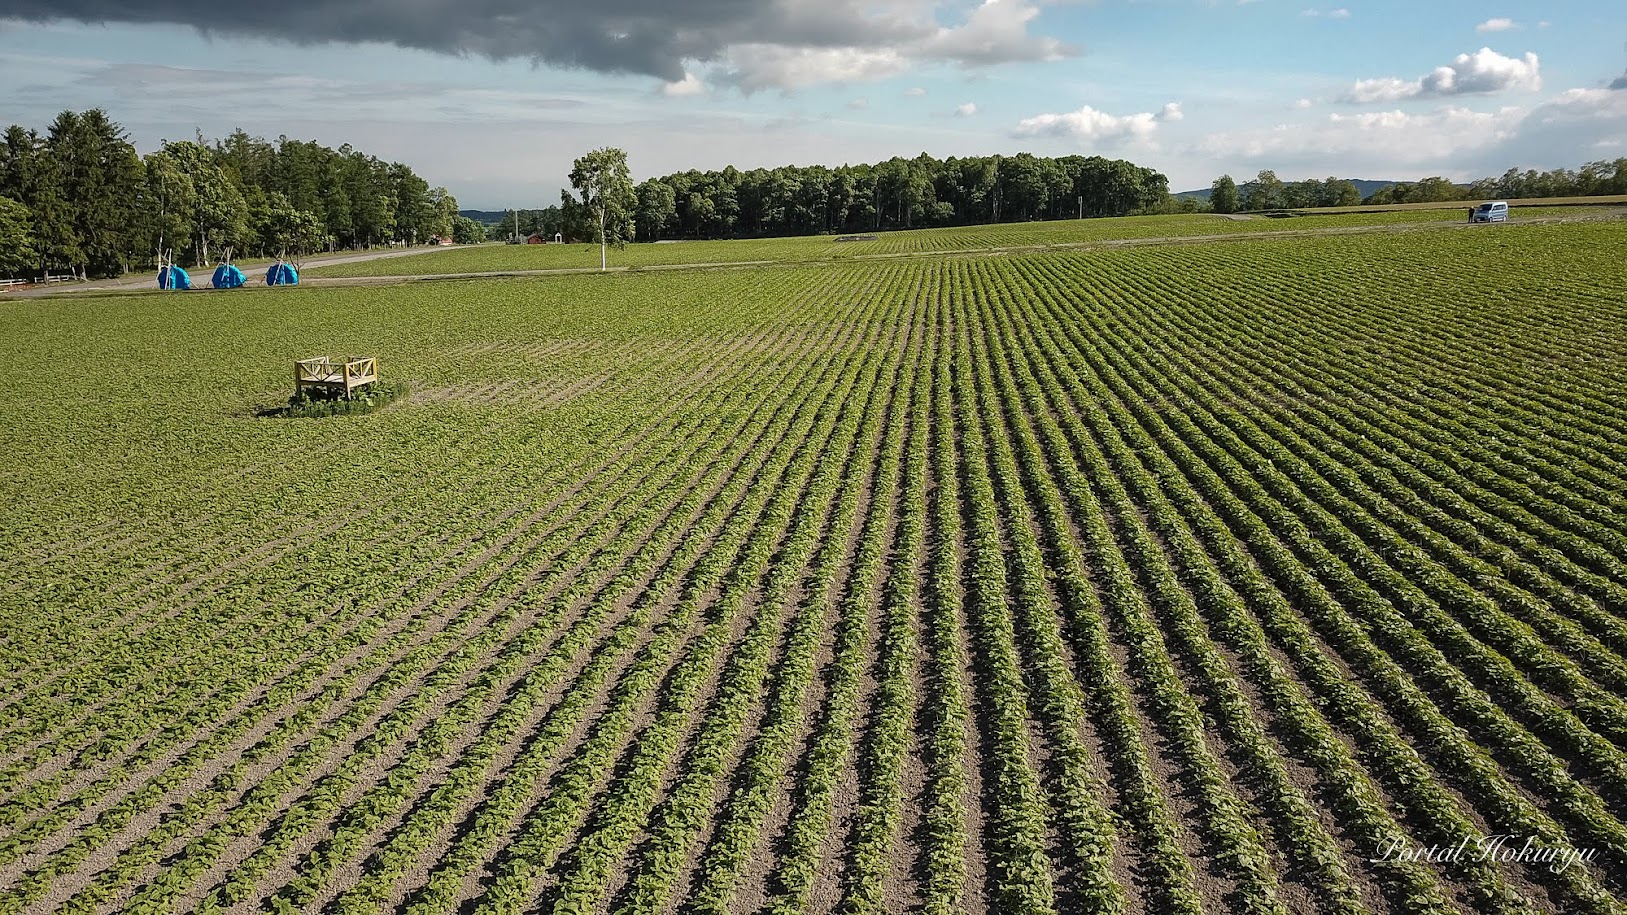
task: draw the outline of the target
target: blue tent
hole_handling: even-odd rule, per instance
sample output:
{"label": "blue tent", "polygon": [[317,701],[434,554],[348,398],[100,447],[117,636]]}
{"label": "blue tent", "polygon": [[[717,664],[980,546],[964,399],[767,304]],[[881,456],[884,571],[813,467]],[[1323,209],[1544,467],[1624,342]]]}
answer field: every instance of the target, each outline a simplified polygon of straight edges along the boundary
{"label": "blue tent", "polygon": [[215,269],[212,279],[212,286],[217,289],[233,289],[243,286],[245,282],[245,277],[241,270],[232,264],[222,264]]}
{"label": "blue tent", "polygon": [[188,273],[180,267],[171,265],[163,267],[159,270],[157,280],[159,289],[176,289],[187,290],[193,287]]}
{"label": "blue tent", "polygon": [[299,281],[298,273],[292,265],[285,263],[278,263],[271,266],[266,275],[266,283],[271,286],[296,285]]}

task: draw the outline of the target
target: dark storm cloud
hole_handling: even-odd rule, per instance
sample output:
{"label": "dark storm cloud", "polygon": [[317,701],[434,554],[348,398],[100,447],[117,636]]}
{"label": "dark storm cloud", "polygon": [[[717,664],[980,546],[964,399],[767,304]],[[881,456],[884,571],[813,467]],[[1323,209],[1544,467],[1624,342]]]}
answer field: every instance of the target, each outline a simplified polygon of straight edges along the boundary
{"label": "dark storm cloud", "polygon": [[1627,90],[1627,73],[1624,73],[1622,76],[1618,77],[1608,85],[1613,90]]}
{"label": "dark storm cloud", "polygon": [[285,0],[277,3],[237,0],[0,0],[0,17],[35,21],[70,20],[91,23],[146,23],[190,25],[204,32],[275,38],[301,43],[378,42],[448,54],[529,59],[550,65],[653,76],[670,81],[684,78],[683,60],[715,61],[732,44],[755,43],[805,47],[879,47],[922,39],[931,31],[930,18],[877,12],[860,0],[479,0]]}

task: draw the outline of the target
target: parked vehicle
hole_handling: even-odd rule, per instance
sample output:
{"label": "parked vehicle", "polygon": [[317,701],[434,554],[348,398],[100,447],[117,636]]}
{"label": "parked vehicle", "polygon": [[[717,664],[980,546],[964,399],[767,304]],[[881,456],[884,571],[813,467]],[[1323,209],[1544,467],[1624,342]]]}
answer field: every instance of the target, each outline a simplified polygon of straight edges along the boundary
{"label": "parked vehicle", "polygon": [[1484,202],[1472,210],[1469,216],[1469,223],[1482,223],[1503,222],[1507,221],[1509,207],[1507,202],[1502,201]]}

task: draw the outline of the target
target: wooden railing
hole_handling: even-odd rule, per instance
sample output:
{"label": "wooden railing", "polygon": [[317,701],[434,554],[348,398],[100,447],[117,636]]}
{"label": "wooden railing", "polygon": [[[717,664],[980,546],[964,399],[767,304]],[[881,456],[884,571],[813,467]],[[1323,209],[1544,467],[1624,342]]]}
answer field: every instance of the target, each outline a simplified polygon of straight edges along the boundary
{"label": "wooden railing", "polygon": [[334,392],[342,392],[347,398],[355,388],[376,382],[378,378],[377,357],[349,357],[338,359],[324,356],[301,360],[296,360],[294,376],[296,393],[309,386]]}

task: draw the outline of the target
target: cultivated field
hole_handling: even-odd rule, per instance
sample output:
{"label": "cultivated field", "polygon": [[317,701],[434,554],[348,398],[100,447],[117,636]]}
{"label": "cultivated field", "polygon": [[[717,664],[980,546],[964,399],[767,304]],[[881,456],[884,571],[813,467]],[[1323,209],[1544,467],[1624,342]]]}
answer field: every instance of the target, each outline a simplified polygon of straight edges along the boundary
{"label": "cultivated field", "polygon": [[[632,245],[609,254],[610,265],[638,267],[677,265],[802,262],[831,259],[873,258],[1005,248],[1089,245],[1206,236],[1399,228],[1466,222],[1435,210],[1386,212],[1273,218],[1256,217],[1233,219],[1213,215],[1136,217],[1009,224],[876,233],[875,240],[842,241],[826,236]],[[306,272],[312,277],[391,276],[548,269],[598,269],[600,252],[597,245],[508,245],[492,244],[390,259],[314,268]],[[1608,207],[1541,207],[1514,211],[1516,221],[1620,215],[1622,206]],[[1461,217],[1466,206],[1455,207]]]}
{"label": "cultivated field", "polygon": [[[1561,209],[1567,207],[1591,207],[1627,204],[1627,195],[1598,195],[1583,197],[1518,198],[1509,200],[1512,217],[1517,218],[1523,213],[1529,213],[1538,209]],[[1372,205],[1358,205],[1343,207],[1325,207],[1295,210],[1297,212],[1315,214],[1368,213],[1428,210],[1462,210],[1481,201],[1477,199],[1472,201],[1438,201],[1434,202]]]}
{"label": "cultivated field", "polygon": [[[1627,220],[671,272],[0,302],[0,912],[1116,912],[1621,912],[1627,909],[1627,466]],[[414,393],[376,414],[300,421],[255,416],[284,398],[294,357],[369,353]],[[1500,856],[1395,854],[1498,833],[1513,836]],[[1589,860],[1513,857],[1530,840]]]}

